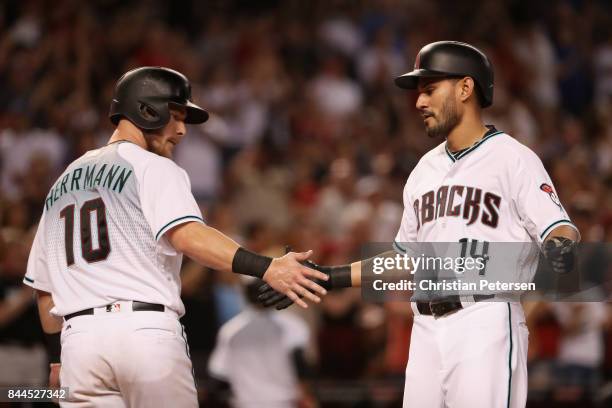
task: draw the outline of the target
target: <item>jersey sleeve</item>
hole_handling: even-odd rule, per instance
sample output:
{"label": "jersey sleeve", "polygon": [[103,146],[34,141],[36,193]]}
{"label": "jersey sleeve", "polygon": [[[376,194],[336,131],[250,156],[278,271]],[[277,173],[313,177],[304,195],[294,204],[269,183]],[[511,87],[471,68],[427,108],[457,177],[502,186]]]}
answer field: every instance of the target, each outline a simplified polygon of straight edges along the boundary
{"label": "jersey sleeve", "polygon": [[23,283],[33,288],[51,293],[51,288],[47,258],[45,240],[45,217],[44,212],[37,229],[36,233],[29,255],[26,273],[23,279]]}
{"label": "jersey sleeve", "polygon": [[168,230],[183,223],[194,221],[203,223],[202,214],[191,191],[190,181],[186,172],[168,159],[161,159],[150,163],[144,172],[140,190],[140,196],[143,213],[155,236],[155,240],[159,241]]}
{"label": "jersey sleeve", "polygon": [[395,238],[393,246],[396,251],[402,254],[406,254],[407,252],[406,243],[415,242],[417,238],[418,224],[418,219],[409,193],[410,185],[410,177],[404,188],[403,195],[403,202],[404,208],[400,226]]}
{"label": "jersey sleeve", "polygon": [[517,187],[513,195],[517,210],[529,235],[540,245],[552,230],[561,225],[568,225],[577,230],[561,203],[552,182],[541,161],[533,151],[527,150],[520,157],[518,173],[510,175]]}

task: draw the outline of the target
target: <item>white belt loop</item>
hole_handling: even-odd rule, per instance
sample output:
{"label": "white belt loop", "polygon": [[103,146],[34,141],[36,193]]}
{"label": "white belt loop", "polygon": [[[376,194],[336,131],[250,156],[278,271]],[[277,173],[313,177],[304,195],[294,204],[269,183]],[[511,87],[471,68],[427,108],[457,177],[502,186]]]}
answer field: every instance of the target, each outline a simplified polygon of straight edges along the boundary
{"label": "white belt loop", "polygon": [[460,302],[463,308],[469,307],[470,306],[476,303],[476,302],[473,295],[463,295],[458,298],[460,298]]}

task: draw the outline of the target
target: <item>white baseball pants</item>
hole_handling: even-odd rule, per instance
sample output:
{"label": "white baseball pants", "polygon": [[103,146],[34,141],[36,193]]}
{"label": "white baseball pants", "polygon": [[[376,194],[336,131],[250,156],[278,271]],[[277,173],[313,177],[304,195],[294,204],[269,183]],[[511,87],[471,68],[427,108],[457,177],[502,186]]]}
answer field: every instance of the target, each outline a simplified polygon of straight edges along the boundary
{"label": "white baseball pants", "polygon": [[443,317],[435,318],[431,316],[415,315],[406,374],[403,408],[525,408],[527,394],[527,362],[528,332],[521,304],[514,302],[484,302],[475,304]]}
{"label": "white baseball pants", "polygon": [[169,312],[139,311],[128,310],[117,313],[104,313],[75,317],[64,322],[61,337],[62,346],[60,379],[62,387],[69,387],[69,399],[60,403],[61,407],[110,407],[198,407],[197,396],[187,344],[183,329],[175,314]]}

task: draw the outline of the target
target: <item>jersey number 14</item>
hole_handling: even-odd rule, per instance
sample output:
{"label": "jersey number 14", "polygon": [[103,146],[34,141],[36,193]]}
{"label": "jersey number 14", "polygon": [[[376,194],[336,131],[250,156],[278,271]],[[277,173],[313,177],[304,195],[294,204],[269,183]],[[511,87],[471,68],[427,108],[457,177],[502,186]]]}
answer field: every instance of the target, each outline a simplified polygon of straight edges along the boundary
{"label": "jersey number 14", "polygon": [[[107,226],[106,215],[106,210],[104,202],[101,198],[97,198],[84,203],[80,210],[80,224],[81,252],[83,259],[90,263],[106,259],[110,251],[110,245]],[[70,266],[74,264],[74,250],[73,246],[75,205],[71,204],[62,209],[60,213],[60,218],[64,218],[65,228],[65,248],[67,265]],[[96,212],[97,226],[98,248],[94,249],[93,245],[92,236],[91,213]]]}

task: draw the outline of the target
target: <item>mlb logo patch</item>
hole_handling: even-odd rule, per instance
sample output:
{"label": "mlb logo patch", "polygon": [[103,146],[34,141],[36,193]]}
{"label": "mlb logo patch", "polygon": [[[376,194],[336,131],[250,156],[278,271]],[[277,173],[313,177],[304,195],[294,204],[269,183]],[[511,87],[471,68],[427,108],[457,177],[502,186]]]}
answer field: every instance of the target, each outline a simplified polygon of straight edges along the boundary
{"label": "mlb logo patch", "polygon": [[106,306],[106,312],[120,312],[121,306],[120,304],[111,304]]}

